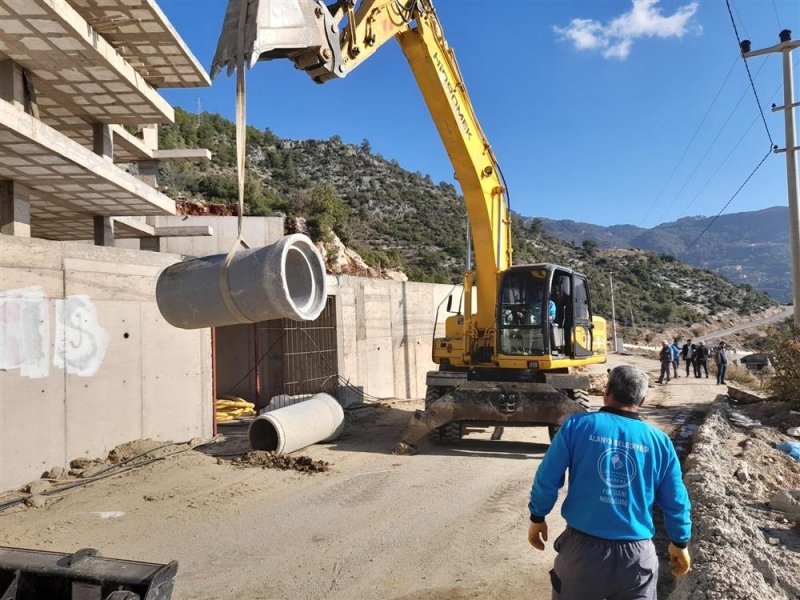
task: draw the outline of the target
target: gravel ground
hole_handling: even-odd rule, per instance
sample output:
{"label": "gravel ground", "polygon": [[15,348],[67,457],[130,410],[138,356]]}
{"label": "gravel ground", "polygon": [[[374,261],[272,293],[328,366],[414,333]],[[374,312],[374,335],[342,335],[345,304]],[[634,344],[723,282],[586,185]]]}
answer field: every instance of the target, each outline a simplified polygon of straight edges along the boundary
{"label": "gravel ground", "polygon": [[[105,556],[158,562],[179,561],[174,600],[279,599],[517,600],[550,599],[549,570],[555,557],[551,543],[565,527],[557,508],[548,519],[551,537],[545,552],[534,551],[527,542],[527,501],[532,478],[548,445],[545,428],[507,429],[501,441],[490,441],[491,430],[472,433],[459,445],[445,448],[423,444],[416,456],[394,456],[389,453],[413,410],[422,406],[421,400],[350,411],[344,437],[334,443],[315,445],[301,451],[311,459],[329,463],[329,471],[314,473],[237,466],[233,460],[248,451],[244,429],[228,426],[220,429],[227,441],[173,454],[175,447],[155,450],[170,457],[47,499],[45,508],[16,508],[0,513],[0,545],[73,552],[82,547],[95,547]],[[680,378],[666,386],[652,387],[644,418],[671,433],[722,390],[709,381]],[[657,377],[658,363],[645,358],[613,355],[598,371],[623,363],[636,364]],[[119,450],[116,459],[124,461],[152,448],[153,444],[135,443]]]}
{"label": "gravel ground", "polygon": [[[695,435],[692,451],[684,463],[685,477],[693,505],[694,537],[691,549],[695,566],[689,576],[678,580],[669,600],[795,600],[800,598],[800,531],[797,520],[800,516],[771,510],[767,502],[780,490],[800,489],[800,464],[777,450],[775,446],[788,437],[781,433],[793,417],[784,404],[766,403],[733,408],[723,396],[713,405],[705,421]],[[759,417],[764,417],[780,428],[756,424]]]}

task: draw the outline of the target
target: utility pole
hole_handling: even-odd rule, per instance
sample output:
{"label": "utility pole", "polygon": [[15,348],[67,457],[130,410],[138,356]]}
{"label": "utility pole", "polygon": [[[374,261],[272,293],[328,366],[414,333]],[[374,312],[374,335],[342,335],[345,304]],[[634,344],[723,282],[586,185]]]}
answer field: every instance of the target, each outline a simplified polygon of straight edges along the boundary
{"label": "utility pole", "polygon": [[615,312],[614,291],[613,284],[613,275],[610,273],[611,300],[612,308],[612,321],[613,351],[616,352],[618,351],[617,340],[616,323]]}
{"label": "utility pole", "polygon": [[636,335],[636,327],[634,318],[634,314],[632,308],[632,306],[629,301],[629,308],[634,335]]}
{"label": "utility pole", "polygon": [[791,41],[791,31],[785,29],[779,33],[780,43],[772,47],[751,51],[751,43],[748,39],[740,42],[743,59],[779,52],[783,54],[784,106],[772,106],[772,112],[784,110],[785,124],[785,149],[774,148],[774,153],[786,153],[786,161],[792,264],[793,300],[795,326],[800,328],[800,211],[798,207],[798,184],[796,152],[799,148],[796,143],[794,109],[800,104],[794,101],[793,67],[790,52],[800,46],[800,41]]}

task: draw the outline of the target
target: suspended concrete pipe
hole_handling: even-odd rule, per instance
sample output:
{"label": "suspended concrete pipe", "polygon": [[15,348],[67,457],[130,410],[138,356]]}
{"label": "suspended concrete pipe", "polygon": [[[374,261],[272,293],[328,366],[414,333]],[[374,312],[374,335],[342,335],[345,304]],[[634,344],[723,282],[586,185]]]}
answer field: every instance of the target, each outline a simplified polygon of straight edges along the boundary
{"label": "suspended concrete pipe", "polygon": [[172,265],[164,269],[159,276],[156,288],[157,303],[162,316],[173,326],[185,329],[194,329],[255,322],[283,318],[301,321],[316,319],[324,308],[327,295],[325,269],[320,253],[306,235],[292,234],[269,246],[238,251],[233,257],[227,271],[228,290],[224,290],[224,265],[227,255],[223,254],[190,260]]}
{"label": "suspended concrete pipe", "polygon": [[337,400],[328,394],[319,393],[302,402],[269,412],[256,418],[251,424],[248,433],[251,447],[255,450],[271,451],[280,454],[290,453],[316,443],[334,440],[341,435],[344,425],[344,412]]}

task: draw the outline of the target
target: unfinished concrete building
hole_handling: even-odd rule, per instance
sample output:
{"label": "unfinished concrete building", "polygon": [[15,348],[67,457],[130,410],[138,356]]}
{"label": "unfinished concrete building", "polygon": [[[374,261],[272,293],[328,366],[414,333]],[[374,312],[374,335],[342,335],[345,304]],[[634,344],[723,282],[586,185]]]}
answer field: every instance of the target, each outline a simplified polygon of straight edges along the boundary
{"label": "unfinished concrete building", "polygon": [[[63,465],[76,456],[100,455],[124,440],[146,437],[184,439],[212,432],[210,331],[177,331],[162,321],[152,293],[158,271],[180,257],[113,248],[114,238],[134,237],[153,248],[157,239],[174,233],[209,235],[208,227],[193,231],[156,230],[145,218],[175,213],[175,203],[154,187],[158,160],[209,160],[208,151],[165,152],[158,149],[158,124],[173,122],[173,108],[157,93],[157,87],[209,86],[208,76],[153,0],[106,2],[102,0],[2,0],[0,8],[0,358],[0,490],[34,478],[50,465]],[[118,162],[138,163],[138,178],[119,167]],[[96,246],[69,240],[94,240]]]}
{"label": "unfinished concrete building", "polygon": [[[227,252],[236,234],[236,217],[175,217],[175,203],[156,188],[159,160],[210,160],[208,150],[159,150],[157,125],[173,121],[173,110],[156,88],[206,86],[209,78],[153,0],[1,0],[0,5],[0,491],[16,487],[80,456],[102,456],[119,443],[141,438],[182,441],[215,433],[214,398],[230,392],[266,407],[275,396],[326,391],[336,393],[344,404],[358,398],[418,398],[424,396],[425,374],[432,365],[430,345],[437,313],[441,327],[445,314],[436,311],[453,287],[329,275],[329,300],[321,318],[311,323],[277,321],[190,331],[171,327],[160,315],[155,300],[155,282],[161,269],[186,257]],[[282,218],[245,218],[245,235],[250,245],[271,244],[283,234]],[[136,163],[135,176],[118,165]]]}

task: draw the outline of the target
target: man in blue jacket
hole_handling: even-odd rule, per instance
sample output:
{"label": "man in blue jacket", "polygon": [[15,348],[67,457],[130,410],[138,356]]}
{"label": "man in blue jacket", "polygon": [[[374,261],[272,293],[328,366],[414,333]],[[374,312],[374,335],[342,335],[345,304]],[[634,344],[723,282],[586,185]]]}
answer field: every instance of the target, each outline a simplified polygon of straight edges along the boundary
{"label": "man in blue jacket", "polygon": [[658,575],[658,560],[652,540],[655,532],[652,514],[654,502],[664,513],[665,527],[671,542],[668,549],[673,575],[685,575],[691,567],[688,545],[691,534],[690,504],[675,450],[667,435],[642,421],[638,413],[648,389],[648,375],[632,366],[619,366],[611,371],[604,396],[604,406],[599,412],[574,414],[560,428],[536,473],[530,496],[529,508],[531,523],[527,539],[536,548],[543,551],[548,532],[545,518],[552,510],[569,469],[569,488],[561,510],[568,527],[553,543],[558,555],[550,573],[554,600],[612,600],[655,599]]}
{"label": "man in blue jacket", "polygon": [[670,347],[672,351],[673,364],[674,378],[679,378],[678,370],[681,356],[681,352],[682,348],[679,344],[679,338],[674,338],[673,343]]}

